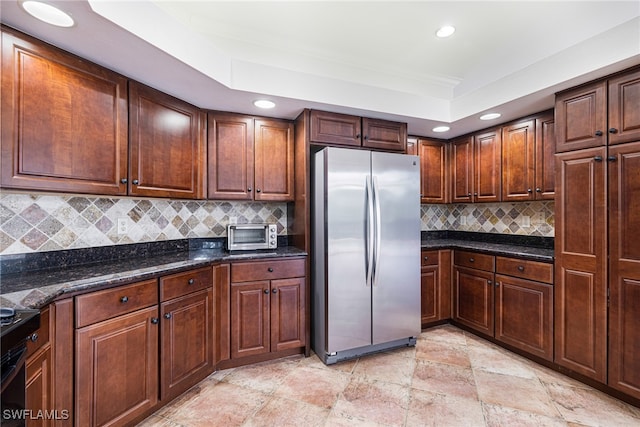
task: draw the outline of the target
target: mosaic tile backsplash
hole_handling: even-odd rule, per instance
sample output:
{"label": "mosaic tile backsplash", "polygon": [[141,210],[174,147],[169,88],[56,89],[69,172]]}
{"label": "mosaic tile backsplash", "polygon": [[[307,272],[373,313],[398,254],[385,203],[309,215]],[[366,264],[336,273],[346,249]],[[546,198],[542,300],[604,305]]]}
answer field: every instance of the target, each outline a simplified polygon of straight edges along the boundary
{"label": "mosaic tile backsplash", "polygon": [[548,237],[554,237],[554,201],[537,201],[535,202],[500,203],[459,204],[445,205],[431,205],[425,204],[421,205],[422,223],[421,231],[440,231],[447,230],[525,235]]}
{"label": "mosaic tile backsplash", "polygon": [[[278,235],[288,235],[289,220],[286,203],[234,202],[224,201],[147,199],[99,197],[72,195],[42,194],[30,194],[3,191],[0,195],[0,254],[16,254],[179,239],[188,238],[226,237],[226,226],[234,216],[239,223],[274,222],[278,224]],[[422,231],[440,231],[447,230],[498,233],[554,237],[554,201],[484,204],[421,205]],[[118,219],[124,220],[127,226],[127,233],[118,234]]]}
{"label": "mosaic tile backsplash", "polygon": [[[278,224],[278,235],[288,235],[287,203],[230,202],[226,201],[147,199],[99,197],[72,195],[32,194],[16,193],[3,191],[0,197],[0,254],[12,254],[49,251],[189,238],[226,237],[226,226],[234,216],[238,223],[250,223],[267,222]],[[118,233],[118,219],[126,223],[127,233]]]}

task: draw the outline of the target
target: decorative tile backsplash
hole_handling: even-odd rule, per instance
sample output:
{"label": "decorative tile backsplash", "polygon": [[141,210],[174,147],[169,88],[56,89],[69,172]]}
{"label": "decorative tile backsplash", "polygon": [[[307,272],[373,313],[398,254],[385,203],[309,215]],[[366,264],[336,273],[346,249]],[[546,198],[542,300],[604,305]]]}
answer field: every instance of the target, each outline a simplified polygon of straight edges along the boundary
{"label": "decorative tile backsplash", "polygon": [[[3,191],[0,197],[0,254],[11,254],[48,251],[188,238],[225,237],[227,225],[232,217],[236,217],[238,223],[249,223],[268,222],[278,224],[278,235],[287,235],[288,219],[286,203],[239,202],[223,201],[125,198],[72,195],[14,193]],[[126,233],[118,234],[118,220],[124,221],[127,229]]]}
{"label": "decorative tile backsplash", "polygon": [[425,204],[421,205],[422,223],[422,231],[438,231],[447,230],[510,234],[554,237],[554,201],[538,201],[534,202],[500,203],[459,204],[447,205],[431,205]]}

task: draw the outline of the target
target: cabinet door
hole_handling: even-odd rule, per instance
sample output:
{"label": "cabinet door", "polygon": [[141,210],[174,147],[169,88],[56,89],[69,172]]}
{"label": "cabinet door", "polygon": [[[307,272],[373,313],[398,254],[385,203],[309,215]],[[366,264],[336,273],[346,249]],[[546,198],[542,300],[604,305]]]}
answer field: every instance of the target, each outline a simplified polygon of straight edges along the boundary
{"label": "cabinet door", "polygon": [[521,349],[550,361],[553,361],[553,289],[552,285],[501,275],[496,275],[495,324],[495,338],[505,343]]}
{"label": "cabinet door", "polygon": [[535,120],[526,121],[502,127],[502,201],[506,202],[511,201],[534,200],[535,170]]}
{"label": "cabinet door", "polygon": [[472,195],[473,193],[473,170],[474,166],[473,157],[473,136],[468,136],[463,138],[455,140],[451,143],[451,181],[452,187],[451,202],[456,203],[469,203],[473,201]]}
{"label": "cabinet door", "polygon": [[[52,363],[50,346],[48,343],[27,359],[26,366],[26,396],[25,394],[26,409],[30,410],[34,415],[41,411],[50,411],[54,409],[53,398]],[[44,417],[40,418],[34,416],[26,418],[26,426],[30,427],[53,426],[53,420]]]}
{"label": "cabinet door", "polygon": [[354,146],[361,146],[361,117],[313,110],[310,113],[310,143],[332,144]]}
{"label": "cabinet door", "polygon": [[609,145],[631,142],[640,140],[640,70],[636,70],[635,72],[622,75],[618,77],[611,79],[608,86],[608,105],[609,131],[608,141]]}
{"label": "cabinet door", "polygon": [[474,136],[474,202],[499,202],[501,198],[501,182],[502,178],[501,167],[501,133],[500,128]]}
{"label": "cabinet door", "polygon": [[204,187],[205,137],[205,114],[196,107],[158,91],[135,82],[130,82],[129,87],[130,143],[130,164],[129,195],[180,198],[202,198]]}
{"label": "cabinet door", "polygon": [[271,351],[277,351],[301,347],[305,346],[305,324],[306,320],[305,311],[306,304],[305,289],[305,278],[292,278],[271,281],[271,314]]}
{"label": "cabinet door", "polygon": [[556,155],[556,179],[557,183],[555,209],[555,250],[556,262],[554,288],[555,312],[555,362],[563,366],[602,382],[606,381],[607,323],[607,286],[606,282],[607,242],[606,224],[607,220],[605,177],[606,161],[606,149],[603,147]]}
{"label": "cabinet door", "polygon": [[438,303],[439,299],[438,294],[439,283],[438,278],[438,265],[431,265],[421,267],[421,322],[424,328],[425,324],[439,320],[439,316]]}
{"label": "cabinet door", "polygon": [[555,123],[553,113],[548,113],[536,119],[535,156],[535,200],[553,200],[555,196],[555,140]]}
{"label": "cabinet door", "polygon": [[493,337],[494,331],[494,287],[493,283],[494,273],[455,266],[454,269],[454,320],[475,330]]}
{"label": "cabinet door", "polygon": [[293,123],[279,120],[255,119],[255,190],[254,199],[264,201],[293,201],[294,193],[294,158]]}
{"label": "cabinet door", "polygon": [[420,158],[421,182],[421,203],[448,203],[448,191],[449,187],[448,183],[447,162],[447,150],[448,144],[443,141],[437,141],[418,139],[418,154]]}
{"label": "cabinet door", "polygon": [[208,113],[208,199],[253,200],[254,169],[254,118],[240,115],[220,113]]}
{"label": "cabinet door", "polygon": [[407,134],[407,127],[406,123],[394,122],[376,119],[362,118],[362,129],[363,137],[362,146],[365,147],[379,149],[389,151],[394,151],[405,152],[406,148]]}
{"label": "cabinet door", "polygon": [[160,355],[161,365],[161,400],[168,400],[178,395],[208,375],[214,370],[213,363],[213,334],[211,329],[213,324],[213,291],[209,288],[163,303],[161,307],[161,351]]}
{"label": "cabinet door", "polygon": [[270,329],[269,314],[270,286],[269,281],[256,281],[258,282],[231,283],[231,359],[270,352]]}
{"label": "cabinet door", "polygon": [[127,178],[128,119],[127,114],[127,81],[124,77],[24,35],[18,35],[10,30],[2,28],[1,123],[1,187],[54,191],[114,195],[126,195],[127,187],[121,180]]}
{"label": "cabinet door", "polygon": [[555,107],[556,141],[556,153],[564,152],[606,145],[607,137],[607,84],[603,81],[584,86],[564,92],[556,96]]}
{"label": "cabinet door", "polygon": [[609,279],[610,293],[609,330],[609,368],[608,381],[609,385],[637,398],[640,398],[640,321],[640,241],[634,231],[640,229],[640,142],[615,146],[609,149],[609,154],[614,161],[609,161],[609,211],[610,215],[609,232],[610,275]]}
{"label": "cabinet door", "polygon": [[81,426],[125,425],[149,410],[158,402],[158,307],[154,306],[76,330],[76,338],[75,397],[76,403],[75,424]]}

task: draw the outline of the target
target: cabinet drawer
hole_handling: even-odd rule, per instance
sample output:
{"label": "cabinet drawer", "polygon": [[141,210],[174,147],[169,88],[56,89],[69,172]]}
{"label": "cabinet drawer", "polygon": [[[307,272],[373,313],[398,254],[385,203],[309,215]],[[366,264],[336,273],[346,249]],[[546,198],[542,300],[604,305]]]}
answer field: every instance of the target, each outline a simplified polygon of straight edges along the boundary
{"label": "cabinet drawer", "polygon": [[491,255],[483,254],[474,252],[460,251],[455,251],[454,258],[454,265],[460,266],[493,272],[495,264],[495,257]]}
{"label": "cabinet drawer", "polygon": [[211,267],[204,268],[178,273],[160,278],[160,299],[162,302],[209,287],[213,286],[213,272]]}
{"label": "cabinet drawer", "polygon": [[305,259],[293,259],[291,260],[279,260],[261,261],[241,263],[233,263],[231,269],[231,282],[241,282],[261,280],[268,280],[284,278],[299,277],[305,276]]}
{"label": "cabinet drawer", "polygon": [[439,259],[438,252],[437,250],[435,251],[422,251],[421,254],[421,266],[438,265]]}
{"label": "cabinet drawer", "polygon": [[497,273],[551,284],[553,283],[553,264],[503,257],[498,256],[496,259],[496,271]]}
{"label": "cabinet drawer", "polygon": [[135,311],[158,303],[158,288],[156,279],[153,279],[128,285],[96,292],[76,297],[76,328],[78,328],[117,316]]}
{"label": "cabinet drawer", "polygon": [[45,344],[49,342],[49,327],[50,323],[49,318],[49,309],[48,307],[40,311],[40,327],[33,333],[27,338],[27,356],[34,354],[37,350]]}

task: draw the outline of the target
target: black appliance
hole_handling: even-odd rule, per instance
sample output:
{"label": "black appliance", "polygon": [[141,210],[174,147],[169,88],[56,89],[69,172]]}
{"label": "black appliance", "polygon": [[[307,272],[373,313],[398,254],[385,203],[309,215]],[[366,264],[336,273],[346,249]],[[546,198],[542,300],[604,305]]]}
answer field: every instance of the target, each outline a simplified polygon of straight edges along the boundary
{"label": "black appliance", "polygon": [[26,417],[25,408],[25,386],[26,378],[25,365],[27,350],[26,343],[29,336],[40,327],[40,314],[39,310],[0,308],[0,339],[1,365],[0,369],[1,377],[1,393],[0,400],[1,404],[0,423],[3,427],[18,426],[24,426]]}

